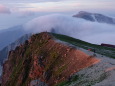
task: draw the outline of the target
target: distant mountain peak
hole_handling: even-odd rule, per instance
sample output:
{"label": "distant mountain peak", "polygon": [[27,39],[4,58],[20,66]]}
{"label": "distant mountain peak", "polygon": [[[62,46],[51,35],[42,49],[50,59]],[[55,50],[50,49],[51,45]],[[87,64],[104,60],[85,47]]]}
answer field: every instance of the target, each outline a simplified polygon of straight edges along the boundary
{"label": "distant mountain peak", "polygon": [[96,13],[92,13],[84,11],[80,11],[78,14],[74,15],[73,16],[73,17],[82,18],[86,20],[88,20],[94,22],[104,23],[111,24],[115,24],[115,19],[111,17],[106,16],[102,14]]}
{"label": "distant mountain peak", "polygon": [[77,14],[94,14],[92,13],[84,11],[81,11]]}

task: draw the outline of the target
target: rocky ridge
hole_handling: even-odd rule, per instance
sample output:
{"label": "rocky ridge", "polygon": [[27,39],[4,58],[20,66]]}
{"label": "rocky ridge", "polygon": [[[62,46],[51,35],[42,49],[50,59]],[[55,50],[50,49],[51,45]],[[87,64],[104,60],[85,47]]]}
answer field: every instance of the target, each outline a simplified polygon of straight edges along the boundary
{"label": "rocky ridge", "polygon": [[24,45],[21,45],[15,48],[17,49],[10,51],[8,58],[8,60],[4,63],[3,67],[2,86],[37,86],[35,85],[42,86],[55,86],[62,82],[66,80],[69,80],[70,76],[84,68],[88,67],[99,62],[100,60],[83,52],[79,50],[74,47],[66,45],[62,43],[57,42],[55,38],[52,35],[52,34],[45,32],[42,33],[34,35],[27,41],[26,41]]}
{"label": "rocky ridge", "polygon": [[80,11],[78,14],[74,15],[73,16],[73,17],[82,18],[86,20],[88,20],[94,22],[104,23],[111,24],[115,24],[115,19],[111,17],[106,16],[101,14],[96,13],[92,13],[83,11]]}

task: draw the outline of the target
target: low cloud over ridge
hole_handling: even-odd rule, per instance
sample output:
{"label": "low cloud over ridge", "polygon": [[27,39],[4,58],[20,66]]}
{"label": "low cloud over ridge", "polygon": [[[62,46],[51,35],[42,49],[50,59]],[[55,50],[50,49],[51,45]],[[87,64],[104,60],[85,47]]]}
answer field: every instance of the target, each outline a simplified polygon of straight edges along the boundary
{"label": "low cloud over ridge", "polygon": [[52,31],[56,33],[67,35],[72,37],[80,39],[94,44],[99,44],[104,43],[115,44],[115,39],[114,41],[115,35],[115,26],[107,24],[92,22],[77,18],[74,18],[70,16],[67,16],[58,14],[54,14],[54,15],[41,16],[41,17],[36,18],[24,25],[25,30],[29,32],[37,33],[45,31],[52,32]]}

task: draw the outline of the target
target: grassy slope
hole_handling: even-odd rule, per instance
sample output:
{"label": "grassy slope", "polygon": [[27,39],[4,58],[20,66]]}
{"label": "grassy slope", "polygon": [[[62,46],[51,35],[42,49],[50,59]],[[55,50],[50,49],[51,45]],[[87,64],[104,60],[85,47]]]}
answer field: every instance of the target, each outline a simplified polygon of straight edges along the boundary
{"label": "grassy slope", "polygon": [[58,40],[64,41],[79,47],[86,49],[95,49],[95,52],[99,54],[107,56],[113,58],[115,58],[115,48],[104,47],[99,45],[91,44],[87,42],[82,41],[78,39],[73,38],[68,36],[57,34],[52,33],[54,34],[52,35],[56,37],[54,38],[60,39]]}

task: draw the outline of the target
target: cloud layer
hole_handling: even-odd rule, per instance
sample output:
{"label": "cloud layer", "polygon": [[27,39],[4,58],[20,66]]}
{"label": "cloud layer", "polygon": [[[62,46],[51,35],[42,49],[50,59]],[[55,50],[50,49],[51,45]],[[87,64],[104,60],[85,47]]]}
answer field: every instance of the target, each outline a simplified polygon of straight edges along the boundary
{"label": "cloud layer", "polygon": [[5,6],[0,4],[0,13],[4,13],[8,14],[11,13],[9,8],[5,7]]}
{"label": "cloud layer", "polygon": [[70,16],[67,16],[58,14],[54,14],[54,15],[41,16],[41,17],[36,18],[24,25],[25,30],[29,32],[37,33],[45,31],[52,32],[53,32],[66,35],[76,38],[92,43],[96,44],[107,43],[111,44],[115,44],[115,39],[114,41],[115,35],[115,26],[99,23],[91,22],[77,18],[74,18]]}

